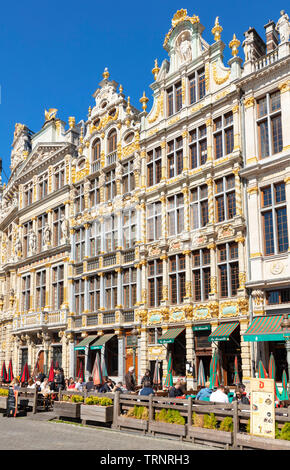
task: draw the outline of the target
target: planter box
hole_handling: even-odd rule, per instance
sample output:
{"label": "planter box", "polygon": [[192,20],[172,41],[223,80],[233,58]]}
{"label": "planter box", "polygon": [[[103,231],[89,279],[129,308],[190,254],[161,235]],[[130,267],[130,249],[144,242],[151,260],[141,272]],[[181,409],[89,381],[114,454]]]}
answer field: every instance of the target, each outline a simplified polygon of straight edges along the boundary
{"label": "planter box", "polygon": [[160,422],[156,421],[150,421],[149,424],[149,431],[153,433],[154,434],[155,432],[164,434],[177,435],[175,436],[185,437],[186,433],[186,426],[184,425],[173,424]]}
{"label": "planter box", "polygon": [[222,431],[213,429],[209,429],[198,427],[192,426],[188,426],[188,437],[195,439],[201,440],[207,442],[223,444],[227,445],[231,445],[233,441],[233,433],[231,432]]}
{"label": "planter box", "polygon": [[278,439],[272,439],[255,436],[250,435],[241,433],[237,433],[237,445],[249,448],[269,450],[290,450],[290,441]]}
{"label": "planter box", "polygon": [[61,402],[54,402],[54,411],[57,417],[65,417],[76,418],[80,419],[80,411],[81,403],[77,403],[63,402],[59,401]]}
{"label": "planter box", "polygon": [[102,422],[112,422],[113,420],[113,405],[106,406],[90,405],[81,404],[81,419],[84,420]]}
{"label": "planter box", "polygon": [[118,416],[117,421],[117,423],[116,423],[118,427],[122,427],[140,430],[147,431],[148,429],[148,422],[147,420],[143,420],[132,418],[128,418],[120,416]]}
{"label": "planter box", "polygon": [[7,398],[9,397],[5,396],[0,396],[0,409],[5,409],[6,411],[7,407]]}

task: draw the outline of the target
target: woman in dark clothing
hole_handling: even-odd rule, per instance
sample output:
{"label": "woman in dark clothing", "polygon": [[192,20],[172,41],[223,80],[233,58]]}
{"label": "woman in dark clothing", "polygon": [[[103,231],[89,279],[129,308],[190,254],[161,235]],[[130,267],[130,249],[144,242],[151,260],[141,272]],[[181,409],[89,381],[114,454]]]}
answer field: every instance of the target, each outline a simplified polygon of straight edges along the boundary
{"label": "woman in dark clothing", "polygon": [[14,378],[9,386],[8,396],[7,403],[7,407],[5,415],[8,417],[15,416],[17,411],[18,392],[17,391],[19,388],[19,383],[18,379]]}
{"label": "woman in dark clothing", "polygon": [[153,385],[153,379],[151,375],[151,373],[149,369],[148,368],[145,372],[145,373],[142,379],[141,378],[141,383],[142,387],[144,387],[144,383],[145,381],[149,381],[150,383],[150,387],[154,386]]}

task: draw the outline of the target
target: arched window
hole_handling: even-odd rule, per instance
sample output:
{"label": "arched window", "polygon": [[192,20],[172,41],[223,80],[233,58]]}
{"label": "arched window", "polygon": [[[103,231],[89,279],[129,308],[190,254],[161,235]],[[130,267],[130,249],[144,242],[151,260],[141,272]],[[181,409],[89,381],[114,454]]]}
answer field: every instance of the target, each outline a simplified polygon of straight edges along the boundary
{"label": "arched window", "polygon": [[115,129],[114,129],[109,133],[108,138],[108,152],[109,154],[117,150],[117,133]]}
{"label": "arched window", "polygon": [[92,150],[92,160],[93,162],[99,160],[101,155],[101,143],[100,139],[98,139],[93,143]]}

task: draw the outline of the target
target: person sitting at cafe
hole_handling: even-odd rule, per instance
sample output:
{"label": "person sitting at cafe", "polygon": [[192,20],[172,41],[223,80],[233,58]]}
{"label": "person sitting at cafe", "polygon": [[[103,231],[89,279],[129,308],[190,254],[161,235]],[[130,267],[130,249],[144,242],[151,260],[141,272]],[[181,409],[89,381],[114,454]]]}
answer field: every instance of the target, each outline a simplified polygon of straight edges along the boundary
{"label": "person sitting at cafe", "polygon": [[227,394],[225,393],[225,389],[224,385],[219,385],[216,391],[213,392],[210,396],[210,402],[223,403],[229,403],[229,400]]}
{"label": "person sitting at cafe", "polygon": [[28,381],[27,388],[31,389],[35,389],[36,387],[36,385],[32,378],[29,378]]}
{"label": "person sitting at cafe", "polygon": [[78,379],[75,384],[75,389],[81,392],[83,391],[84,384],[83,383],[82,378],[78,378]]}
{"label": "person sitting at cafe", "polygon": [[200,390],[197,394],[196,396],[196,400],[205,400],[210,397],[213,392],[213,391],[210,387],[210,383],[208,380],[205,384],[205,387]]}
{"label": "person sitting at cafe", "polygon": [[124,393],[123,383],[122,382],[118,382],[118,383],[114,385],[112,392],[117,392],[119,391],[120,393]]}
{"label": "person sitting at cafe", "polygon": [[40,387],[40,394],[41,392],[44,396],[45,395],[49,394],[51,390],[50,389],[48,381],[48,378],[45,378],[41,384]]}
{"label": "person sitting at cafe", "polygon": [[233,397],[233,401],[237,401],[237,402],[245,405],[249,405],[250,403],[250,402],[245,391],[241,388],[237,387],[236,391],[235,392],[235,396]]}
{"label": "person sitting at cafe", "polygon": [[149,379],[146,379],[143,384],[143,388],[140,390],[139,395],[145,396],[154,395],[154,391],[151,385],[151,383]]}
{"label": "person sitting at cafe", "polygon": [[91,391],[95,389],[95,386],[93,381],[93,377],[91,375],[85,385],[85,387],[87,391]]}
{"label": "person sitting at cafe", "polygon": [[145,381],[149,381],[150,383],[151,388],[153,385],[153,379],[151,375],[151,373],[149,369],[146,369],[145,373],[141,380],[141,386],[144,387],[144,383]]}
{"label": "person sitting at cafe", "polygon": [[100,390],[101,393],[109,393],[113,391],[114,385],[112,380],[108,378],[107,380]]}
{"label": "person sitting at cafe", "polygon": [[135,368],[132,366],[129,369],[129,370],[125,376],[125,380],[126,388],[129,393],[132,392],[134,392],[136,387],[136,383],[134,375]]}
{"label": "person sitting at cafe", "polygon": [[182,391],[182,386],[181,382],[178,381],[174,386],[169,389],[169,394],[167,395],[171,398],[178,397],[180,397],[184,395],[183,389]]}

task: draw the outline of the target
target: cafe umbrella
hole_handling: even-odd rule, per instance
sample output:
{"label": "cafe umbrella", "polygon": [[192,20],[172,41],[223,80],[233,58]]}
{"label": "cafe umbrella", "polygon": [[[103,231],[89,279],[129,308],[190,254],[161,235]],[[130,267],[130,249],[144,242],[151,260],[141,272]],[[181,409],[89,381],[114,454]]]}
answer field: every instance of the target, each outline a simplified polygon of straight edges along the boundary
{"label": "cafe umbrella", "polygon": [[77,376],[77,378],[81,378],[83,382],[84,380],[83,365],[83,364],[81,361],[80,364],[79,370]]}
{"label": "cafe umbrella", "polygon": [[51,361],[51,363],[49,373],[48,382],[53,382],[54,378],[54,368],[53,361]]}
{"label": "cafe umbrella", "polygon": [[201,361],[200,359],[198,371],[198,376],[197,385],[201,387],[205,387],[205,381],[206,383],[204,368],[202,359]]}
{"label": "cafe umbrella", "polygon": [[282,391],[282,395],[281,400],[288,400],[289,398],[288,392],[287,389],[287,375],[285,370],[283,370],[282,377],[282,387],[283,387]]}
{"label": "cafe umbrella", "polygon": [[3,361],[1,373],[1,377],[3,382],[7,382],[7,372],[6,368],[5,361]]}
{"label": "cafe umbrella", "polygon": [[210,387],[211,389],[218,385],[218,356],[216,350],[215,350],[212,357],[210,364]]}
{"label": "cafe umbrella", "polygon": [[172,372],[173,368],[172,359],[172,354],[170,351],[168,361],[167,375],[164,383],[164,387],[169,387],[173,386],[173,379]]}
{"label": "cafe umbrella", "polygon": [[258,377],[261,378],[268,378],[268,375],[266,370],[264,366],[262,361],[260,359],[258,366]]}
{"label": "cafe umbrella", "polygon": [[101,369],[102,377],[104,378],[108,377],[108,373],[106,365],[105,357],[104,354],[101,354]]}
{"label": "cafe umbrella", "polygon": [[94,385],[102,385],[104,382],[102,375],[100,360],[99,354],[97,352],[96,356],[92,374],[93,375],[93,379]]}
{"label": "cafe umbrella", "polygon": [[22,374],[21,375],[20,382],[23,383],[28,382],[28,380],[30,377],[28,366],[27,362],[26,362],[23,368]]}
{"label": "cafe umbrella", "polygon": [[14,378],[12,365],[12,361],[10,358],[8,369],[7,378],[10,383],[13,379]]}
{"label": "cafe umbrella", "polygon": [[240,379],[238,369],[238,359],[236,354],[234,361],[234,384],[237,385],[240,383]]}
{"label": "cafe umbrella", "polygon": [[38,375],[39,371],[39,367],[38,358],[35,365],[35,366],[33,370],[32,376],[35,377]]}
{"label": "cafe umbrella", "polygon": [[158,388],[161,384],[160,369],[159,363],[159,360],[157,359],[156,359],[154,371],[153,380],[153,385],[157,386]]}
{"label": "cafe umbrella", "polygon": [[273,353],[271,353],[269,361],[268,374],[269,378],[274,380],[274,386],[275,400],[280,399],[280,394],[277,386],[276,379],[276,368],[275,361]]}

